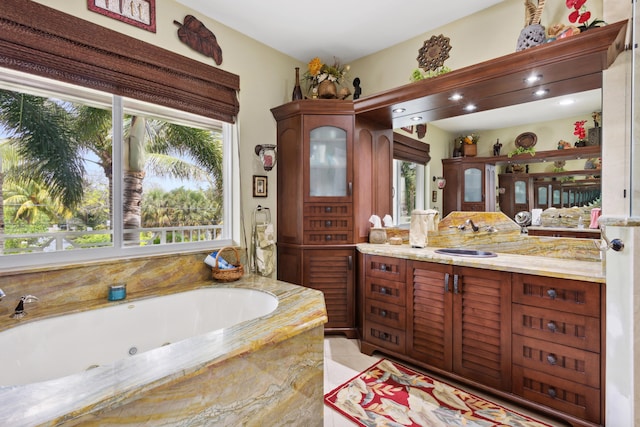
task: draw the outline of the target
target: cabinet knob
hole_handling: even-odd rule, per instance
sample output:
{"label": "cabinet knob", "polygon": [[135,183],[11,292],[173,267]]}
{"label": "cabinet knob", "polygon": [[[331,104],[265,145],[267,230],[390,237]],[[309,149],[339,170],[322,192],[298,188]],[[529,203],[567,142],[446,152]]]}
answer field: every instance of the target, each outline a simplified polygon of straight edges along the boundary
{"label": "cabinet knob", "polygon": [[547,325],[547,327],[550,331],[555,332],[556,332],[557,328],[556,324],[552,321],[550,321]]}
{"label": "cabinet knob", "polygon": [[381,264],[380,266],[380,270],[383,271],[387,271],[387,267],[386,264]]}
{"label": "cabinet knob", "polygon": [[330,235],[326,235],[325,238],[326,241],[328,241],[332,240],[332,236]]}
{"label": "cabinet knob", "polygon": [[548,395],[553,398],[555,398],[557,396],[557,392],[556,392],[555,388],[551,387],[548,390]]}
{"label": "cabinet knob", "polygon": [[387,314],[386,310],[381,310],[379,313],[381,317],[386,317],[387,315]]}
{"label": "cabinet knob", "polygon": [[555,299],[557,297],[557,293],[555,289],[550,289],[546,291],[548,295],[551,299]]}
{"label": "cabinet knob", "polygon": [[386,288],[385,287],[381,287],[379,292],[382,294],[387,294],[388,292]]}
{"label": "cabinet knob", "polygon": [[557,359],[555,355],[554,354],[550,354],[547,356],[547,360],[550,365],[556,365],[557,361]]}
{"label": "cabinet knob", "polygon": [[328,213],[332,212],[332,207],[330,206],[326,206],[325,208],[325,212]]}
{"label": "cabinet knob", "polygon": [[389,334],[385,332],[384,332],[380,334],[380,338],[384,340],[388,340],[389,338]]}
{"label": "cabinet knob", "polygon": [[332,226],[332,222],[331,220],[327,220],[326,222],[325,220],[325,225],[326,227],[330,227]]}

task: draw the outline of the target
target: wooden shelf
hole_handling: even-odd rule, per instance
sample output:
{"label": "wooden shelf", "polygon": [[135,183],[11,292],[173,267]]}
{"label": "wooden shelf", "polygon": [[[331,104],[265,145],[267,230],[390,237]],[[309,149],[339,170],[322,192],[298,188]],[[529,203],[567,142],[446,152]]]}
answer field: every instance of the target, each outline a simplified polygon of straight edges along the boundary
{"label": "wooden shelf", "polygon": [[488,163],[495,163],[496,165],[513,164],[539,163],[541,162],[592,158],[601,156],[601,146],[595,146],[577,147],[569,149],[557,150],[537,151],[533,157],[528,153],[516,155],[510,157],[504,155],[486,158],[487,159],[493,159]]}

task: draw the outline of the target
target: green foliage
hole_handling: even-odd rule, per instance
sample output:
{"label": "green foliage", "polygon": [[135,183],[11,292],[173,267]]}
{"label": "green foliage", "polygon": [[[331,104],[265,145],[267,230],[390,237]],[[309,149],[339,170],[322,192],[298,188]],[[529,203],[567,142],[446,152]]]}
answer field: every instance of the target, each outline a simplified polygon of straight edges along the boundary
{"label": "green foliage", "polygon": [[430,70],[424,73],[420,69],[416,68],[412,73],[410,77],[410,82],[414,82],[438,76],[453,71],[448,67],[442,66],[435,70]]}
{"label": "green foliage", "polygon": [[518,155],[527,153],[531,155],[532,157],[535,156],[535,149],[532,147],[524,148],[526,147],[518,147],[512,151],[508,153],[508,157],[510,158],[515,155]]}

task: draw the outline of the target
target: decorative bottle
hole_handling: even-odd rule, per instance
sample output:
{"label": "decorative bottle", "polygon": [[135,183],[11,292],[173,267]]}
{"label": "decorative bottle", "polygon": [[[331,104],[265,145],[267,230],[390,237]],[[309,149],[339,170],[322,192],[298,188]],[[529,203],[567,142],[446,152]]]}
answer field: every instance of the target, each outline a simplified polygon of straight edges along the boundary
{"label": "decorative bottle", "polygon": [[303,99],[302,92],[300,84],[299,71],[299,67],[295,67],[296,78],[295,83],[295,84],[292,95],[292,101],[299,100]]}

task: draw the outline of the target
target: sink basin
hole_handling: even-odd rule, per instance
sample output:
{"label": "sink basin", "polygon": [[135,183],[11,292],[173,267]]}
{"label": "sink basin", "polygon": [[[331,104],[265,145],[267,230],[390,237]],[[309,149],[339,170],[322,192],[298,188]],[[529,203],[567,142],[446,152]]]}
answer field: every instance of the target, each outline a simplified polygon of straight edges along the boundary
{"label": "sink basin", "polygon": [[470,257],[481,258],[496,257],[497,255],[496,253],[488,251],[484,251],[471,249],[451,248],[446,248],[442,249],[438,249],[434,251],[439,254],[448,255]]}

